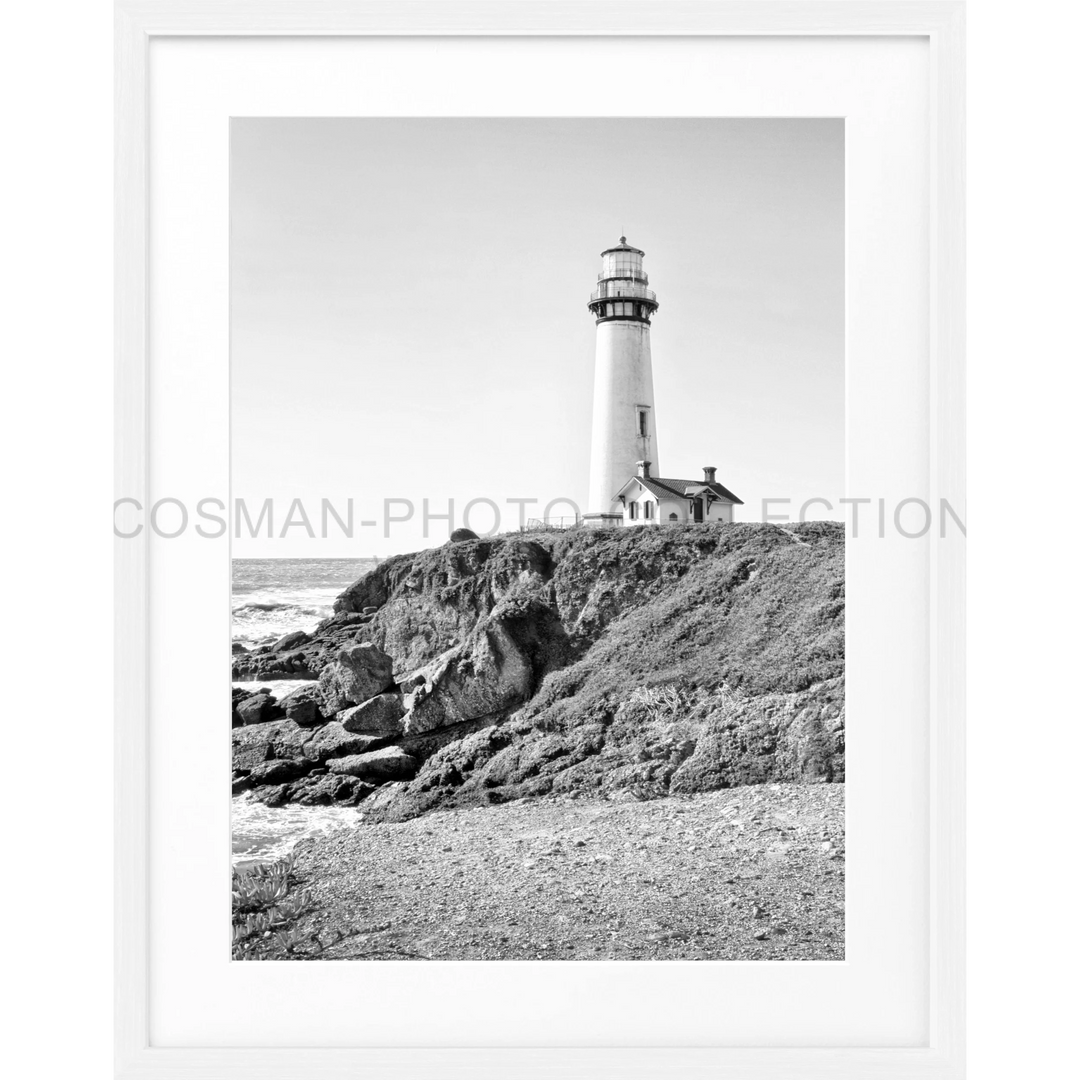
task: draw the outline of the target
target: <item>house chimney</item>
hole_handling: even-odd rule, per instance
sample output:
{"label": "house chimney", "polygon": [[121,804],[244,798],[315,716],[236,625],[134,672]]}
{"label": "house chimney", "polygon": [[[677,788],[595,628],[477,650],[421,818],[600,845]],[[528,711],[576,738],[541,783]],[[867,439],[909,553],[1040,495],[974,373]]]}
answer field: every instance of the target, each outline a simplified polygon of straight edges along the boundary
{"label": "house chimney", "polygon": [[637,461],[638,477],[648,478],[650,475],[650,468],[652,463],[649,461]]}
{"label": "house chimney", "polygon": [[704,481],[709,484],[715,483],[716,467],[711,466],[703,467]]}

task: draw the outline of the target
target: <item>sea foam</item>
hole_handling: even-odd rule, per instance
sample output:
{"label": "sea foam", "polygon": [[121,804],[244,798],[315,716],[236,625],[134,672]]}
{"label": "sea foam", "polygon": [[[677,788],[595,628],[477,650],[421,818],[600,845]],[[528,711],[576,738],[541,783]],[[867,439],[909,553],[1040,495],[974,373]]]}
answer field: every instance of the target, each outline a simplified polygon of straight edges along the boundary
{"label": "sea foam", "polygon": [[302,839],[325,835],[338,829],[356,827],[362,822],[362,814],[358,809],[347,807],[320,807],[291,804],[282,807],[270,808],[244,794],[232,799],[231,831],[232,835],[232,860],[234,866],[273,861],[284,856]]}

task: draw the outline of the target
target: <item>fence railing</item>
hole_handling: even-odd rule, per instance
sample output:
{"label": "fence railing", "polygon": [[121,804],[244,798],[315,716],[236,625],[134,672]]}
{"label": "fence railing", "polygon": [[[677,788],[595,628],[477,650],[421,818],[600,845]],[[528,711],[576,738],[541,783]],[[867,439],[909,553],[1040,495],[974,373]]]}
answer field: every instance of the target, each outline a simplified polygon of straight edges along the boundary
{"label": "fence railing", "polygon": [[550,517],[541,519],[533,518],[528,519],[526,524],[523,528],[524,531],[535,531],[547,529],[554,530],[563,530],[578,526],[581,522],[580,517],[576,515],[559,517]]}

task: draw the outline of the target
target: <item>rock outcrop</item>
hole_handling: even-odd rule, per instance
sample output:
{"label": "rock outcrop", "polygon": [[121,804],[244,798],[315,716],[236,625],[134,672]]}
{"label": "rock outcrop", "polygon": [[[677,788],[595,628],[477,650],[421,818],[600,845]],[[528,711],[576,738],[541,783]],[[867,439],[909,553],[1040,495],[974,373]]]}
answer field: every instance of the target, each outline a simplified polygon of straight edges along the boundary
{"label": "rock outcrop", "polygon": [[[341,594],[334,615],[308,636],[288,635],[255,659],[265,666],[300,653],[314,681],[278,702],[264,692],[233,699],[234,782],[268,801],[357,802],[376,820],[401,820],[428,810],[562,792],[634,792],[640,797],[778,780],[826,782],[844,779],[844,539],[840,523],[810,523],[786,528],[747,524],[553,532],[469,540],[385,561]],[[235,664],[252,664],[252,656],[238,655]]]}
{"label": "rock outcrop", "polygon": [[329,768],[332,773],[349,775],[379,782],[393,780],[408,779],[415,775],[419,763],[399,746],[389,746],[377,750],[330,760]]}
{"label": "rock outcrop", "polygon": [[405,711],[401,694],[397,693],[380,693],[359,705],[346,709],[339,714],[339,718],[346,731],[374,735],[398,735],[404,732],[403,718]]}
{"label": "rock outcrop", "polygon": [[363,642],[340,649],[332,660],[323,667],[319,677],[318,690],[323,716],[330,717],[381,694],[393,684],[393,664],[391,658],[376,645],[370,642]]}
{"label": "rock outcrop", "polygon": [[285,652],[274,652],[273,646],[263,645],[233,656],[232,676],[234,680],[253,681],[280,678],[316,678],[323,659],[318,649],[311,655],[304,648]]}
{"label": "rock outcrop", "polygon": [[301,686],[285,696],[280,700],[279,705],[285,716],[302,726],[317,726],[325,721],[321,709],[321,700],[316,684]]}
{"label": "rock outcrop", "polygon": [[535,691],[544,675],[562,666],[569,655],[568,639],[554,611],[539,598],[519,595],[500,600],[489,616],[479,621],[463,642],[424,666],[403,682],[405,713],[404,732],[416,734],[499,713],[526,701]]}
{"label": "rock outcrop", "polygon": [[233,710],[233,726],[258,724],[265,723],[285,716],[284,710],[279,706],[271,693],[267,691],[260,691],[234,701]]}

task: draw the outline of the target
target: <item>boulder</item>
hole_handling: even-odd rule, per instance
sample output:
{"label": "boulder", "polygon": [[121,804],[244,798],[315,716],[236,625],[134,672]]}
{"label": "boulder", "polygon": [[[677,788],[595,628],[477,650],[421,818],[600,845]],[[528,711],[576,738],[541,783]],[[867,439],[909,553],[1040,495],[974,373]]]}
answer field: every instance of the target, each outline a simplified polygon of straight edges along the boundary
{"label": "boulder", "polygon": [[389,782],[380,785],[370,797],[364,808],[365,819],[374,812],[375,820],[384,820],[389,818],[405,791],[411,786],[407,782]]}
{"label": "boulder", "polygon": [[333,660],[322,669],[318,683],[323,715],[329,717],[381,694],[393,684],[393,663],[390,657],[374,644],[367,642],[345,647],[338,652]]}
{"label": "boulder", "polygon": [[311,732],[286,719],[237,728],[232,733],[232,753],[234,771],[249,772],[260,763],[277,758],[298,758],[306,756],[305,745],[311,738]]}
{"label": "boulder", "polygon": [[285,716],[301,726],[314,726],[324,723],[324,718],[320,710],[320,697],[318,691],[317,684],[313,683],[297,688],[282,698],[278,704],[284,712]]}
{"label": "boulder", "polygon": [[290,786],[290,800],[301,805],[324,805],[337,804],[354,805],[376,790],[376,786],[347,775],[320,775],[303,778]]}
{"label": "boulder", "polygon": [[335,721],[326,724],[309,737],[303,746],[302,755],[315,764],[322,765],[330,759],[363,753],[377,746],[383,740],[371,735],[357,734],[346,731],[341,723]]}
{"label": "boulder", "polygon": [[264,723],[279,719],[284,716],[284,711],[280,708],[271,694],[261,691],[240,700],[235,706],[234,710],[242,725],[251,725]]}
{"label": "boulder", "polygon": [[348,732],[376,735],[390,735],[401,734],[403,729],[402,718],[405,712],[400,693],[383,693],[338,714],[337,719]]}
{"label": "boulder", "polygon": [[310,762],[299,759],[275,759],[258,765],[252,769],[247,779],[249,786],[256,786],[268,784],[284,784],[303,776],[310,766]]}
{"label": "boulder", "polygon": [[277,647],[294,635],[290,635],[267,646],[262,646],[250,651],[239,653],[233,651],[232,678],[236,681],[251,681],[265,679],[298,678],[317,679],[319,648],[313,648],[310,640],[301,646],[279,651]]}
{"label": "boulder", "polygon": [[452,543],[473,540],[478,540],[479,536],[473,531],[467,528],[459,528],[452,531],[449,538]]}
{"label": "boulder", "polygon": [[419,765],[418,761],[398,746],[389,746],[371,752],[329,760],[328,766],[332,774],[342,774],[379,782],[410,779],[415,775]]}
{"label": "boulder", "polygon": [[237,705],[246,698],[250,696],[250,691],[240,687],[232,686],[231,709],[231,725],[233,728],[242,727],[244,722],[242,718],[237,711]]}
{"label": "boulder", "polygon": [[298,630],[285,635],[276,641],[271,647],[271,652],[278,653],[287,652],[311,641],[310,635],[303,631]]}
{"label": "boulder", "polygon": [[351,777],[330,777],[326,775],[313,776],[309,775],[293,784],[290,792],[292,801],[302,805],[329,805],[338,801],[345,801],[351,797],[353,786],[357,781]]}
{"label": "boulder", "polygon": [[402,682],[405,709],[404,730],[409,736],[498,713],[528,700],[546,671],[563,664],[569,642],[554,610],[538,599],[506,599],[496,606],[489,618],[481,622],[461,645],[455,647]]}
{"label": "boulder", "polygon": [[301,650],[277,654],[277,665],[274,673],[281,672],[287,675],[314,678],[314,674],[309,668],[306,655]]}
{"label": "boulder", "polygon": [[285,805],[289,801],[290,785],[286,783],[278,785],[266,785],[253,789],[257,798],[271,808]]}
{"label": "boulder", "polygon": [[246,654],[250,651],[241,642],[232,642],[232,655]]}

